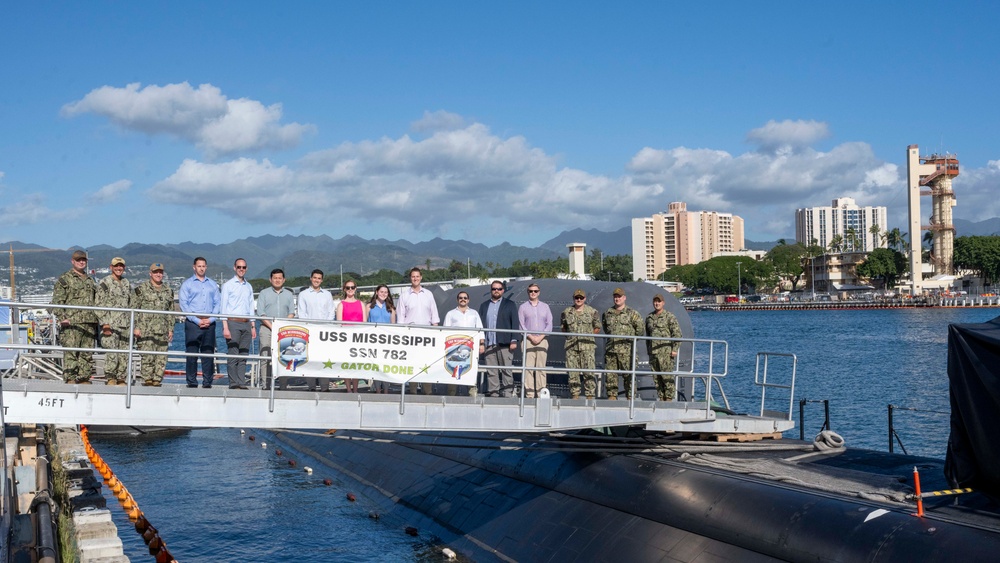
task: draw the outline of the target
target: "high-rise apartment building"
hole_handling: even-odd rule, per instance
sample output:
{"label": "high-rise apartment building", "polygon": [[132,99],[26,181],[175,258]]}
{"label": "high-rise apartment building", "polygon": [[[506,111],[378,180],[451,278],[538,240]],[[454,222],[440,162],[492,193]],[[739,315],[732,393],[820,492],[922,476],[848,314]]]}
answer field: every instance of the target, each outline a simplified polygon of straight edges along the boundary
{"label": "high-rise apartment building", "polygon": [[[840,243],[838,251],[845,252],[858,251],[869,252],[877,248],[886,246],[883,236],[888,227],[886,207],[858,206],[853,198],[841,197],[832,201],[832,206],[804,208],[796,209],[796,240],[799,244],[808,245],[814,241],[825,250],[831,250],[831,244],[837,239]],[[878,225],[878,236],[872,233],[872,225]]]}
{"label": "high-rise apartment building", "polygon": [[676,265],[694,264],[722,254],[742,250],[744,243],[744,228],[742,218],[731,214],[706,211],[687,211],[685,202],[671,202],[668,207],[668,211],[643,218],[633,218],[632,223],[633,279],[654,279],[667,269]]}

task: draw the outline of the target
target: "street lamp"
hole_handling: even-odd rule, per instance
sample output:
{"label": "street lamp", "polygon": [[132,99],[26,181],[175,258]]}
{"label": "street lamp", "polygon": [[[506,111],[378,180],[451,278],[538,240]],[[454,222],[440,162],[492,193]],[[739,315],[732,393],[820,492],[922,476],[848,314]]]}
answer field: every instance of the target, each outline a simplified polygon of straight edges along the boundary
{"label": "street lamp", "polygon": [[815,269],[814,267],[815,255],[810,257],[811,258],[810,263],[810,274],[812,294],[812,301],[815,301]]}
{"label": "street lamp", "polygon": [[741,303],[742,300],[741,295],[741,263],[742,262],[738,261],[736,263],[738,271],[738,303]]}

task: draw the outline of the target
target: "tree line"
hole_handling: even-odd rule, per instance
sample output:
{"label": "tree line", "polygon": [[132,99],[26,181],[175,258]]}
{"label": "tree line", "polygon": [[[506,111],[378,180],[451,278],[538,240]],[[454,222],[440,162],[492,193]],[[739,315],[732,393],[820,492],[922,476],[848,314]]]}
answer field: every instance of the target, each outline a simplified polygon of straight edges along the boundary
{"label": "tree line", "polygon": [[[431,268],[429,258],[423,266],[422,276],[424,283],[469,278],[485,284],[492,280],[516,277],[554,278],[561,274],[567,274],[572,278],[574,273],[569,271],[569,260],[565,257],[535,261],[515,260],[509,267],[491,262],[479,263],[462,262],[454,260],[445,268]],[[598,248],[594,248],[585,258],[585,269],[595,280],[624,282],[632,280],[632,257],[628,255],[606,255]],[[382,269],[366,275],[351,271],[343,272],[343,280],[353,279],[359,286],[376,286],[380,284],[409,284],[408,271],[400,272],[389,269]],[[325,272],[324,287],[341,286],[341,272]],[[293,287],[310,285],[309,275],[286,278],[286,286]],[[250,279],[255,293],[270,286],[269,279]]]}

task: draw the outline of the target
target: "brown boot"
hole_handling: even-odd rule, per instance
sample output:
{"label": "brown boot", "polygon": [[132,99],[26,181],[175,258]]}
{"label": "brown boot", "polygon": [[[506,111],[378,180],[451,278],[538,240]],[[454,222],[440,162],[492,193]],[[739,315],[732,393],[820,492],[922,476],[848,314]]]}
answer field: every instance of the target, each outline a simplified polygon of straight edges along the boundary
{"label": "brown boot", "polygon": [[611,395],[613,394],[609,394],[607,398],[609,400],[616,400],[618,399],[617,394]]}

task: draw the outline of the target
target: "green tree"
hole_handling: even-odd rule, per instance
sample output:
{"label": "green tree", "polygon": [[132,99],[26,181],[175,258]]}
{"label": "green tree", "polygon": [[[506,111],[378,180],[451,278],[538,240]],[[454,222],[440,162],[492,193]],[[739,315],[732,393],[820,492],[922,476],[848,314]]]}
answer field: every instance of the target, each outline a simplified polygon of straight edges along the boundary
{"label": "green tree", "polygon": [[844,237],[838,234],[833,236],[828,246],[829,251],[834,254],[839,253],[843,250],[845,246]]}
{"label": "green tree", "polygon": [[873,243],[873,247],[880,247],[880,242],[882,237],[880,236],[881,230],[880,226],[878,224],[874,224],[869,228],[869,232],[872,236]]}
{"label": "green tree", "polygon": [[897,226],[886,233],[886,242],[889,248],[902,252],[905,252],[905,236]]}
{"label": "green tree", "polygon": [[987,285],[991,285],[1000,280],[1000,236],[963,236],[955,239],[953,257],[955,269],[970,271],[982,278]]}
{"label": "green tree", "polygon": [[868,279],[881,281],[884,289],[889,289],[895,286],[897,281],[907,270],[906,257],[896,250],[879,248],[872,251],[863,263],[857,266],[857,272],[860,277]]}
{"label": "green tree", "polygon": [[789,281],[793,290],[805,272],[803,263],[807,255],[807,249],[800,244],[796,243],[791,245],[780,245],[776,246],[769,251],[764,259],[773,267],[773,272],[779,281]]}

